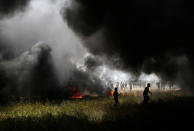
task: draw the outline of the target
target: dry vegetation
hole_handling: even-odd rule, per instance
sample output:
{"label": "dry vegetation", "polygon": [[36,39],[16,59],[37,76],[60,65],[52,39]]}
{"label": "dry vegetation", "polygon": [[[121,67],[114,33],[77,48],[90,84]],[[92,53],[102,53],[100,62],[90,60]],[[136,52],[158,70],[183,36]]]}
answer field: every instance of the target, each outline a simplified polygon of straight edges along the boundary
{"label": "dry vegetation", "polygon": [[[142,130],[146,125],[155,126],[160,126],[161,129],[166,129],[167,125],[174,129],[180,126],[182,127],[187,120],[189,120],[189,117],[193,117],[193,107],[194,101],[193,97],[188,97],[183,96],[179,93],[165,92],[167,93],[159,93],[155,92],[153,96],[151,96],[151,100],[150,104],[144,106],[143,107],[141,103],[143,99],[139,92],[134,93],[126,95],[127,94],[119,96],[120,104],[117,108],[113,106],[113,102],[114,102],[112,97],[105,97],[87,98],[80,100],[72,100],[52,101],[40,102],[42,101],[30,102],[12,102],[3,106],[0,106],[0,130],[4,131],[5,130],[57,130],[99,130],[105,130],[122,129],[126,128],[134,130]],[[178,124],[175,128],[174,123]]]}

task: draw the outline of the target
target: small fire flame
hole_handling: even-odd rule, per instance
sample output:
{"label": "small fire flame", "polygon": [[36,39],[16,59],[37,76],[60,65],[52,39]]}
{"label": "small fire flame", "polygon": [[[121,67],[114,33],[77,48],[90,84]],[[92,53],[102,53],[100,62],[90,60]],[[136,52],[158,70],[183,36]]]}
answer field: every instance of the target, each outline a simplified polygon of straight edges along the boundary
{"label": "small fire flame", "polygon": [[114,92],[112,89],[109,93],[110,96],[113,96]]}
{"label": "small fire flame", "polygon": [[71,98],[73,98],[82,99],[83,97],[83,95],[78,91],[76,86],[74,86],[72,87],[73,95]]}

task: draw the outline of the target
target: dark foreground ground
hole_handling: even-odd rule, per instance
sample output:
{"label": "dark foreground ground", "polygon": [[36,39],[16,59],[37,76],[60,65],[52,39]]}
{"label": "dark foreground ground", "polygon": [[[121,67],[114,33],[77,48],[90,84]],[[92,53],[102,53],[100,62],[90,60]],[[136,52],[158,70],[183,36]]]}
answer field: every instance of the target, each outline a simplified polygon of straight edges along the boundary
{"label": "dark foreground ground", "polygon": [[132,131],[141,130],[156,130],[154,131],[163,130],[175,130],[179,129],[186,130],[191,130],[194,126],[193,122],[194,116],[194,97],[190,96],[176,96],[160,95],[160,98],[156,95],[151,97],[152,98],[149,104],[144,106],[141,105],[142,100],[142,96],[120,96],[120,105],[116,109],[113,105],[113,98],[111,97],[89,98],[81,100],[66,100],[60,101],[34,102],[13,102],[7,105],[0,106],[0,131],[42,131],[46,130],[51,131],[89,131],[87,130],[96,131],[123,130],[128,130]]}

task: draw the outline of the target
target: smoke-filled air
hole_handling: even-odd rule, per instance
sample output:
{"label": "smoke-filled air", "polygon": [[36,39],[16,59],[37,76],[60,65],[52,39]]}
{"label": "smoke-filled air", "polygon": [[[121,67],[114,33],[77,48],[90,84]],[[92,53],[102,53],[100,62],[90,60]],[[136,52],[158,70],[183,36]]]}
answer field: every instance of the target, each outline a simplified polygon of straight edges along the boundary
{"label": "smoke-filled air", "polygon": [[193,98],[194,88],[194,55],[193,51],[194,33],[194,13],[193,9],[194,3],[192,0],[124,0],[120,1],[116,0],[0,0],[0,130],[38,130],[61,130],[74,131],[84,130],[88,131],[93,130],[103,131],[112,130],[146,130],[150,125],[158,127],[150,129],[158,129],[167,130],[169,125],[173,129],[185,128],[183,120],[190,120],[186,117],[194,118],[193,109],[194,100]]}
{"label": "smoke-filled air", "polygon": [[[138,80],[139,74],[136,73],[130,70],[125,69],[124,61],[118,52],[113,53],[111,56],[106,55],[106,48],[102,47],[106,45],[105,36],[103,29],[91,33],[87,38],[83,38],[81,34],[72,28],[69,18],[63,17],[68,15],[69,11],[75,9],[75,14],[78,8],[74,8],[74,4],[81,8],[78,2],[67,0],[58,0],[54,1],[50,0],[41,0],[23,1],[19,2],[13,2],[13,6],[10,6],[10,2],[2,2],[1,7],[3,4],[6,10],[2,9],[1,14],[0,26],[1,30],[0,35],[1,40],[0,47],[0,55],[1,85],[2,91],[4,95],[8,95],[12,94],[22,96],[34,96],[51,97],[52,94],[57,95],[54,92],[58,93],[62,91],[64,92],[69,90],[69,84],[73,82],[82,93],[100,95],[107,93],[105,86],[109,83],[115,84],[115,82],[122,81]],[[77,24],[85,23],[78,19]],[[154,79],[159,79],[157,75]]]}

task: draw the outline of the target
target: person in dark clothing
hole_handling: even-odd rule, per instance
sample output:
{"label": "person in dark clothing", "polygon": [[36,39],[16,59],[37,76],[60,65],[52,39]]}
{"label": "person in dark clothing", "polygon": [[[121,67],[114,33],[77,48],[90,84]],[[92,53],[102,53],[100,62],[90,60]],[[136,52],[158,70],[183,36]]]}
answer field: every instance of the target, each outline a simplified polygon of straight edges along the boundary
{"label": "person in dark clothing", "polygon": [[114,106],[117,106],[119,102],[118,103],[118,98],[119,94],[117,90],[117,88],[115,88],[115,90],[113,94],[115,102]]}
{"label": "person in dark clothing", "polygon": [[149,91],[150,83],[149,84],[148,82],[147,87],[146,86],[143,93],[144,99],[143,104],[145,104],[149,102],[149,95],[147,94],[151,94],[151,95],[153,94]]}

